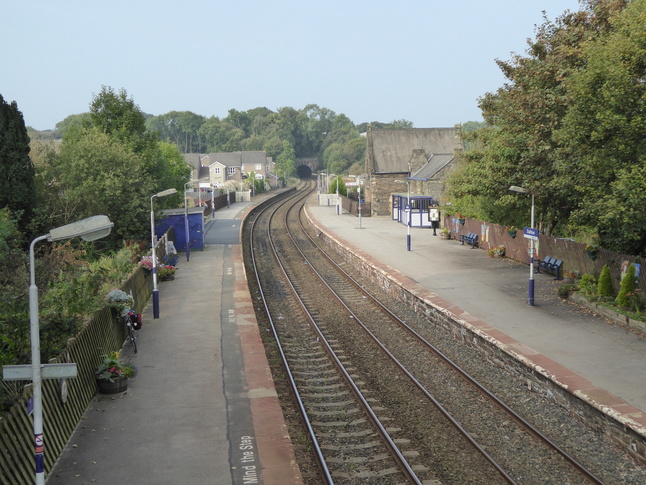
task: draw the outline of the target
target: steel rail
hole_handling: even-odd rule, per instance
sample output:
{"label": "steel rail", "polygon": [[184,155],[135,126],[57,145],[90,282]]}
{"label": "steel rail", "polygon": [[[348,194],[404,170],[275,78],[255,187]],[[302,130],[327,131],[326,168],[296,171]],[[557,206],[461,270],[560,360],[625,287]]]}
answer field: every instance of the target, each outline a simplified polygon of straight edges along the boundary
{"label": "steel rail", "polygon": [[[484,386],[423,337],[384,305],[332,259],[311,236],[302,223],[302,210],[299,214],[299,223],[303,232],[312,245],[316,247],[320,254],[330,263],[362,293],[380,308],[400,326],[452,368],[464,379],[472,385],[503,410],[518,424],[530,434],[547,445],[566,460],[589,481],[598,485],[606,484],[578,461],[523,418]],[[328,284],[313,266],[303,252],[299,250],[302,256],[309,263],[309,267],[329,290],[353,316],[354,319],[386,354],[390,356],[403,372],[408,375],[417,386],[427,395],[444,415],[445,409],[423,387],[386,348],[352,311],[343,300]],[[457,427],[474,446],[509,480],[513,480],[482,448],[460,424],[456,422]],[[295,246],[297,241],[292,236]],[[445,415],[453,422],[453,418]]]}
{"label": "steel rail", "polygon": [[[290,386],[293,392],[298,407],[311,440],[315,455],[320,469],[327,484],[333,485],[334,481],[325,460],[323,453],[311,424],[310,420],[289,365],[278,333],[269,309],[258,271],[256,261],[253,241],[256,225],[252,222],[250,225],[250,250],[253,268],[256,281],[260,293],[263,306],[271,327],[273,336],[277,344],[277,348]],[[295,194],[282,200],[279,204],[274,204],[264,207],[257,212],[254,222],[266,211],[273,207],[274,214],[280,206],[286,204],[293,199],[301,198],[303,195],[297,192]]]}

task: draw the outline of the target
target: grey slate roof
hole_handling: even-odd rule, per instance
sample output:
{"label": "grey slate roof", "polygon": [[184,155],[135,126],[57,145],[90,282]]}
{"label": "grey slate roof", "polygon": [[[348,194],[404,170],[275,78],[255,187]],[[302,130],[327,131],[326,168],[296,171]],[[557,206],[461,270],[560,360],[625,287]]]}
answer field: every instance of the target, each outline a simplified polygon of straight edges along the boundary
{"label": "grey slate roof", "polygon": [[267,162],[266,151],[237,151],[235,152],[228,152],[210,153],[210,163],[218,162],[226,166],[241,166],[244,164],[266,164]]}
{"label": "grey slate roof", "polygon": [[454,159],[454,155],[451,153],[443,153],[439,154],[432,154],[426,165],[425,165],[415,173],[411,175],[412,177],[421,178],[431,179]]}
{"label": "grey slate roof", "polygon": [[453,153],[455,149],[457,128],[434,128],[391,130],[371,130],[368,134],[368,149],[372,150],[374,173],[404,173],[409,171],[408,165],[414,149],[423,149],[428,157],[434,154],[440,154]]}

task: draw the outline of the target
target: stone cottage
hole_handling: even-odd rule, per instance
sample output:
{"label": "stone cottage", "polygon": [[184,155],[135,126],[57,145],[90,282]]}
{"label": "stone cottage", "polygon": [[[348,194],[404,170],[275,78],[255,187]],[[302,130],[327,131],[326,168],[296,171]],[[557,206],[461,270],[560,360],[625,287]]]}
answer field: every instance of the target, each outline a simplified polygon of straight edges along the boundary
{"label": "stone cottage", "polygon": [[456,154],[463,149],[459,125],[452,128],[419,128],[392,130],[369,130],[367,134],[367,142],[365,160],[365,198],[371,205],[372,215],[391,215],[391,194],[407,192],[406,178],[426,179],[425,181],[417,180],[410,182],[410,192],[432,196],[434,201],[440,203],[446,174],[452,169],[456,162]]}

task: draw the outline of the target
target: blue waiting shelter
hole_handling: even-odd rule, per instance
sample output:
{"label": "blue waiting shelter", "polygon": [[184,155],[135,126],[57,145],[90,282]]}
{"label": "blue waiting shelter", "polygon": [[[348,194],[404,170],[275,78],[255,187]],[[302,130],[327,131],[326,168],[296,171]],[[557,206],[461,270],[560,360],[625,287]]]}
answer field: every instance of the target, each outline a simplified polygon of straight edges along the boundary
{"label": "blue waiting shelter", "polygon": [[410,209],[410,227],[434,227],[429,215],[429,209],[434,203],[432,197],[427,195],[402,193],[391,194],[392,219],[397,221],[405,225],[409,225],[409,213],[405,210],[410,200],[411,211]]}
{"label": "blue waiting shelter", "polygon": [[[178,252],[186,251],[185,210],[182,208],[159,211],[155,225],[155,232],[158,238],[165,234],[171,226],[174,228],[175,239],[174,244]],[[188,211],[189,235],[189,250],[204,250],[204,217],[205,207],[190,207]]]}

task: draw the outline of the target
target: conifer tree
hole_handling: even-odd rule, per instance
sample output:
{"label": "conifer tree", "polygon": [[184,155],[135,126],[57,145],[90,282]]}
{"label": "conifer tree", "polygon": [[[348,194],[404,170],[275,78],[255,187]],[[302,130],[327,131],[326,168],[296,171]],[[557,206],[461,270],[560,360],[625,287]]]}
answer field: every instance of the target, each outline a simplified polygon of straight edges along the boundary
{"label": "conifer tree", "polygon": [[13,212],[22,225],[28,221],[30,217],[34,199],[34,167],[29,155],[29,139],[22,114],[18,109],[16,102],[7,103],[0,94],[0,175],[0,209],[7,207]]}
{"label": "conifer tree", "polygon": [[628,269],[624,277],[621,282],[621,287],[618,295],[616,300],[618,305],[626,308],[630,306],[630,297],[634,294],[636,286],[635,277],[635,265],[631,264]]}
{"label": "conifer tree", "polygon": [[612,284],[609,267],[606,263],[603,268],[599,278],[598,285],[598,295],[601,296],[614,297],[614,290]]}

